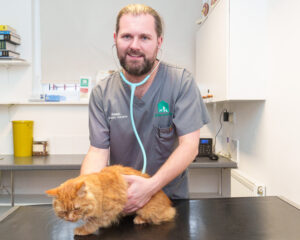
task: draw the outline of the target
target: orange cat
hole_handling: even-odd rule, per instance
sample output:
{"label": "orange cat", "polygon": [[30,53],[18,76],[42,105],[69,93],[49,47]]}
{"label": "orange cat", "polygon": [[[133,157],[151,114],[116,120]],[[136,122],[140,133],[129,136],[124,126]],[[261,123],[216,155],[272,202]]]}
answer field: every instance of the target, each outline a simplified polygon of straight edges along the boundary
{"label": "orange cat", "polygon": [[[77,235],[85,235],[93,233],[100,227],[107,227],[118,220],[123,214],[122,212],[127,199],[127,183],[121,175],[136,175],[148,178],[149,176],[131,168],[118,165],[114,165],[103,169],[98,173],[80,176],[76,178],[68,180],[56,188],[45,191],[49,195],[55,197],[53,201],[53,207],[57,216],[68,221],[74,222],[80,219],[84,220],[85,224],[75,229],[74,233]],[[144,207],[136,211],[136,217],[133,219],[135,224],[151,223],[156,224],[163,222],[172,220],[176,213],[175,208],[171,207],[171,202],[164,192],[161,190],[154,195]]]}

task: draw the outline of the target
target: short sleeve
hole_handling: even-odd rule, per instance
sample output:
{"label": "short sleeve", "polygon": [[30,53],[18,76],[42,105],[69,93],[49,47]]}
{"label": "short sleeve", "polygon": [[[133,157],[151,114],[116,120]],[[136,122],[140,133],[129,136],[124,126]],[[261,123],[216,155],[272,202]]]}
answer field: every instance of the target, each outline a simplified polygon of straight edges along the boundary
{"label": "short sleeve", "polygon": [[178,136],[181,136],[190,133],[199,129],[204,125],[209,122],[209,117],[206,106],[203,101],[198,87],[191,74],[185,70],[182,76],[180,90],[177,98],[175,104],[175,109],[173,118],[173,122],[176,128]]}
{"label": "short sleeve", "polygon": [[110,143],[109,132],[109,126],[107,122],[103,105],[103,98],[100,87],[97,85],[98,86],[94,87],[92,91],[90,96],[89,107],[89,130],[90,142],[91,146],[97,147],[98,148],[102,148],[106,149],[109,148]]}

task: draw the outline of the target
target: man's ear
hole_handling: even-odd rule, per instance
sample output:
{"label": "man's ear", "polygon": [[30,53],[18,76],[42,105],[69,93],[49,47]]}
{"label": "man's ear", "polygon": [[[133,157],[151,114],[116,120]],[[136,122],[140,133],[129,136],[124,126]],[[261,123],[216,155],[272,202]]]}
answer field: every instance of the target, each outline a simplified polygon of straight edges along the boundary
{"label": "man's ear", "polygon": [[114,44],[116,44],[116,41],[117,35],[115,31],[113,36],[114,38]]}
{"label": "man's ear", "polygon": [[86,186],[83,180],[82,182],[78,183],[76,187],[77,192],[77,196],[80,197],[84,197],[86,194]]}
{"label": "man's ear", "polygon": [[56,197],[57,197],[58,193],[58,189],[57,188],[53,188],[53,189],[46,190],[45,193],[49,195],[47,196]]}
{"label": "man's ear", "polygon": [[163,37],[161,36],[159,37],[158,38],[158,48],[161,48],[163,41]]}

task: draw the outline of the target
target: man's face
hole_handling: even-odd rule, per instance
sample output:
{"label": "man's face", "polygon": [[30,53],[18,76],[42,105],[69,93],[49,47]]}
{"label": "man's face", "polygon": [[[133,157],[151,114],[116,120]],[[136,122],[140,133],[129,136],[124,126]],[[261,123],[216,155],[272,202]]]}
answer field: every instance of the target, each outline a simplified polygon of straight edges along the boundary
{"label": "man's face", "polygon": [[126,14],[128,15],[124,15],[120,18],[119,29],[118,34],[114,34],[115,43],[116,43],[118,57],[120,61],[121,66],[130,74],[136,76],[141,76],[149,72],[152,68],[155,62],[158,50],[162,43],[162,37],[157,37],[155,29],[155,22],[153,16],[147,14],[143,14],[135,16],[130,14]]}

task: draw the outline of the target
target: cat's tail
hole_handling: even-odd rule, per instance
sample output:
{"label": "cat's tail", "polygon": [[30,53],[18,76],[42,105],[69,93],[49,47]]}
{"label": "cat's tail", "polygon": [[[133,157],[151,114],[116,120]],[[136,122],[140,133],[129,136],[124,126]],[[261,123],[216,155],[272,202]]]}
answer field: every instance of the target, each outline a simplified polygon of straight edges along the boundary
{"label": "cat's tail", "polygon": [[145,208],[138,211],[137,210],[137,215],[134,220],[134,223],[137,224],[142,224],[146,223],[155,224],[157,225],[162,223],[164,222],[168,222],[173,220],[176,214],[176,211],[174,207],[169,206],[162,209],[158,209],[154,210],[154,208],[150,213],[149,209],[145,209]]}
{"label": "cat's tail", "polygon": [[134,218],[134,223],[139,224],[146,223],[159,224],[163,222],[167,222],[173,220],[176,214],[176,210],[172,205],[171,201],[169,199],[162,190],[155,194],[149,202],[142,208],[137,211],[137,215],[135,219]]}
{"label": "cat's tail", "polygon": [[176,210],[175,208],[170,206],[171,207],[168,207],[165,209],[164,210],[161,217],[161,222],[167,222],[173,220],[176,214]]}

